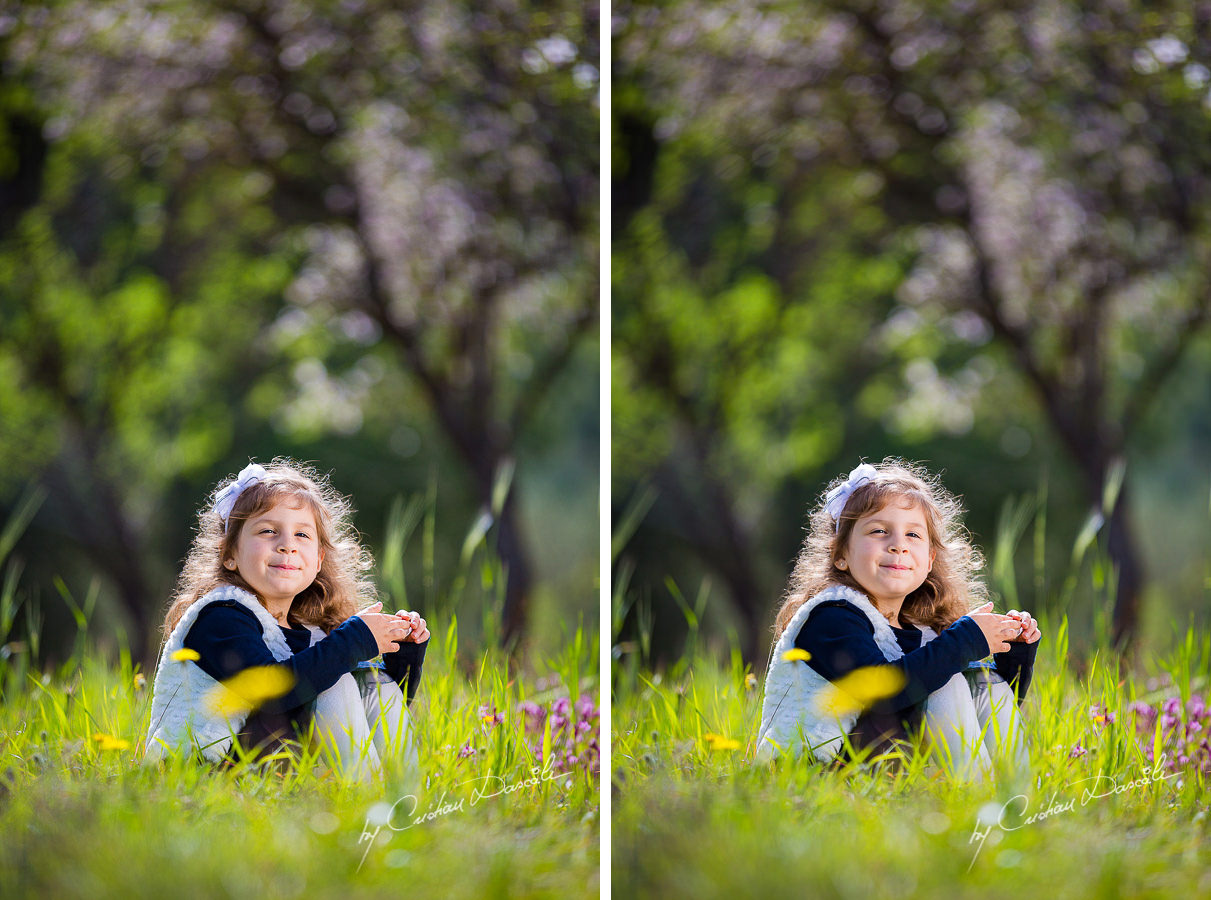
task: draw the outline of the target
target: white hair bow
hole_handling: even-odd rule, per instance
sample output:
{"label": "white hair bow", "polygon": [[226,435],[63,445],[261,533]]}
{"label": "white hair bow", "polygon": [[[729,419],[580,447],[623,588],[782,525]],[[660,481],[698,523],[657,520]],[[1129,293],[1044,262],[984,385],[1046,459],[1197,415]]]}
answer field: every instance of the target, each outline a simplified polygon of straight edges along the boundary
{"label": "white hair bow", "polygon": [[865,483],[873,481],[878,475],[877,470],[871,464],[863,463],[851,471],[846,481],[831,490],[826,494],[825,509],[836,522],[836,528],[839,532],[840,519],[849,498],[856,489]]}
{"label": "white hair bow", "polygon": [[256,483],[265,479],[267,472],[260,464],[251,463],[239,472],[236,480],[226,485],[219,493],[216,498],[213,509],[223,519],[223,527],[225,531],[228,520],[236,502],[244,490]]}

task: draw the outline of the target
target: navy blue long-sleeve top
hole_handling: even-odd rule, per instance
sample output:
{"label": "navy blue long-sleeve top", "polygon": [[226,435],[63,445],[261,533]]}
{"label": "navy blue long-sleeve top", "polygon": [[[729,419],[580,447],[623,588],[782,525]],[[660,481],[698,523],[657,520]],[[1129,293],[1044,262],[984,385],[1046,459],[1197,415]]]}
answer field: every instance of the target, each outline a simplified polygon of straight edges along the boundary
{"label": "navy blue long-sleeve top", "polygon": [[[877,703],[861,716],[855,726],[855,746],[878,741],[875,734],[884,733],[900,738],[920,723],[925,698],[959,672],[988,655],[988,643],[976,621],[965,615],[929,642],[922,645],[922,633],[914,626],[891,628],[904,655],[897,661],[888,661],[875,643],[873,624],[863,612],[845,600],[823,602],[811,612],[796,638],[794,645],[812,655],[807,664],[827,680],[836,681],[856,668],[894,664],[904,672],[907,684],[898,694]],[[1032,644],[1010,643],[1011,650],[993,655],[995,670],[1013,686],[1020,703],[1030,682],[1038,642]]]}
{"label": "navy blue long-sleeve top", "polygon": [[[311,633],[305,628],[278,626],[293,655],[279,663],[265,644],[261,622],[250,610],[233,601],[211,603],[201,611],[184,639],[184,646],[199,653],[198,665],[209,675],[220,682],[252,666],[284,665],[290,669],[295,685],[284,696],[265,702],[248,720],[239,736],[247,746],[268,746],[298,730],[305,730],[310,719],[311,701],[359,663],[378,656],[377,642],[369,627],[355,615],[330,632],[325,639],[311,646]],[[398,652],[383,654],[385,669],[412,700],[419,682],[426,644],[404,644]]]}

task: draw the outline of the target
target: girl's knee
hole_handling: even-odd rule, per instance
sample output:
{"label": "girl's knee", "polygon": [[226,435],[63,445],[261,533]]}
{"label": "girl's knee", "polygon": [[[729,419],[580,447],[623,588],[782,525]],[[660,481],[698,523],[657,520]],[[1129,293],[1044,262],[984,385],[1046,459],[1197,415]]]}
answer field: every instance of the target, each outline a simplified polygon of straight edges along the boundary
{"label": "girl's knee", "polygon": [[960,702],[964,700],[970,700],[972,695],[968,682],[962,673],[958,673],[950,678],[946,683],[930,694],[929,699],[931,703],[944,702]]}

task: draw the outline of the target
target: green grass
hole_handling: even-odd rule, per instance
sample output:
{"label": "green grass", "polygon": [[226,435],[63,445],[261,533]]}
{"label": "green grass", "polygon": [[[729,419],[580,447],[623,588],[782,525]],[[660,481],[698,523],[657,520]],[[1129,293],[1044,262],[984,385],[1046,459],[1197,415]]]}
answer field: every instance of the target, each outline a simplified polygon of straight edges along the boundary
{"label": "green grass", "polygon": [[[914,752],[895,774],[886,762],[871,761],[835,772],[805,761],[756,764],[750,759],[760,718],[761,686],[746,687],[745,673],[698,658],[679,679],[621,678],[614,695],[612,879],[619,896],[779,896],[801,893],[815,897],[887,896],[1084,897],[1206,895],[1211,888],[1211,844],[1208,840],[1206,775],[1189,764],[1176,777],[1148,782],[1109,796],[1097,796],[1141,778],[1152,767],[1137,736],[1131,702],[1181,696],[1178,685],[1163,685],[1149,696],[1138,678],[1129,676],[1119,685],[1115,668],[1096,658],[1081,682],[1068,675],[1056,629],[1048,627],[1033,683],[1022,708],[1035,769],[1029,778],[1015,778],[1003,772],[996,784],[962,785],[940,776],[940,769]],[[1185,645],[1157,668],[1161,673],[1191,674],[1198,693],[1205,693],[1208,671],[1206,639],[1192,656]],[[1004,823],[1016,831],[992,826],[982,844],[973,838],[982,815],[993,819],[1016,794]],[[1072,808],[1028,825],[1012,815],[1026,802],[1025,817],[1070,802]],[[735,738],[743,745],[734,751],[712,749],[707,732]],[[1097,723],[1090,707],[1117,713],[1113,724]],[[1077,742],[1089,752],[1071,759]]]}
{"label": "green grass", "polygon": [[[424,581],[433,633],[419,693],[411,710],[420,758],[420,773],[411,777],[389,768],[375,785],[350,785],[306,761],[277,771],[248,763],[224,771],[179,758],[151,768],[140,765],[151,705],[151,671],[144,678],[125,652],[106,660],[89,633],[96,591],[79,604],[61,582],[55,586],[78,624],[74,647],[67,661],[51,669],[43,660],[38,590],[21,585],[19,563],[4,558],[15,542],[13,521],[0,534],[0,642],[0,805],[0,881],[3,897],[396,897],[596,897],[599,871],[599,777],[597,773],[597,640],[594,631],[564,626],[562,649],[555,655],[522,652],[520,668],[493,644],[503,580],[480,531],[465,545],[461,569],[446,588],[434,584],[429,547]],[[413,525],[431,528],[433,512],[413,508],[411,521],[397,503],[391,558],[399,560]],[[405,607],[403,570],[387,562],[382,587],[396,608]],[[475,646],[459,645],[459,612],[481,639]],[[118,748],[105,750],[97,735],[112,737]],[[28,520],[26,504],[14,521]]]}
{"label": "green grass", "polygon": [[[516,791],[491,795],[531,777],[537,736],[527,737],[523,700],[547,705],[558,696],[578,697],[590,684],[567,682],[569,672],[590,672],[591,638],[580,637],[563,659],[542,662],[528,675],[506,678],[506,661],[493,651],[476,659],[468,676],[446,651],[454,644],[436,634],[413,713],[418,736],[423,784],[390,771],[377,786],[349,786],[306,765],[275,774],[249,765],[224,772],[179,759],[161,769],[139,765],[150,708],[150,684],[138,687],[129,662],[114,666],[89,655],[65,677],[25,675],[23,684],[9,683],[0,715],[0,874],[6,897],[325,896],[367,897],[402,894],[454,896],[596,896],[598,872],[598,776],[582,764]],[[131,743],[126,750],[103,750],[93,736],[101,732]],[[441,805],[458,806],[462,808],[408,828],[413,819]],[[504,712],[503,723],[484,722],[480,706]],[[369,816],[381,826],[374,841],[362,840]],[[417,801],[403,800],[385,824],[391,805],[412,794]],[[477,752],[464,758],[458,755],[468,744]]]}

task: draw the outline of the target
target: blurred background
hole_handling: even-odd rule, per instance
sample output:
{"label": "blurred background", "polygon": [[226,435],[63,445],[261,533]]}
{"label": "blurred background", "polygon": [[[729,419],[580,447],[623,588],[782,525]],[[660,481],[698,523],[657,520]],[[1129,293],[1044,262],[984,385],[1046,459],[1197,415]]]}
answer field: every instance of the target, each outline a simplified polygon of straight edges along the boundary
{"label": "blurred background", "polygon": [[1211,6],[1206,3],[905,2],[621,2],[613,4],[613,479],[615,656],[661,667],[699,637],[764,668],[773,620],[810,511],[833,476],[892,454],[926,462],[965,503],[999,606],[1070,616],[1074,649],[1104,635],[1134,655],[1167,646],[1192,623],[1206,627],[1211,537],[1211,344],[1208,340],[1211,185]]}
{"label": "blurred background", "polygon": [[435,619],[457,612],[473,639],[481,622],[499,639],[550,652],[582,618],[596,622],[598,523],[598,21],[593,5],[556,2],[537,12],[501,1],[397,5],[376,0],[133,2],[6,3],[0,11],[0,516],[9,527],[0,544],[17,542],[6,576],[6,653],[32,651],[20,635],[41,632],[41,653],[52,660],[71,643],[74,610],[88,609],[93,632],[147,660],[199,511],[220,479],[279,454],[312,461],[357,507],[355,523],[383,565],[405,578],[411,604]]}

